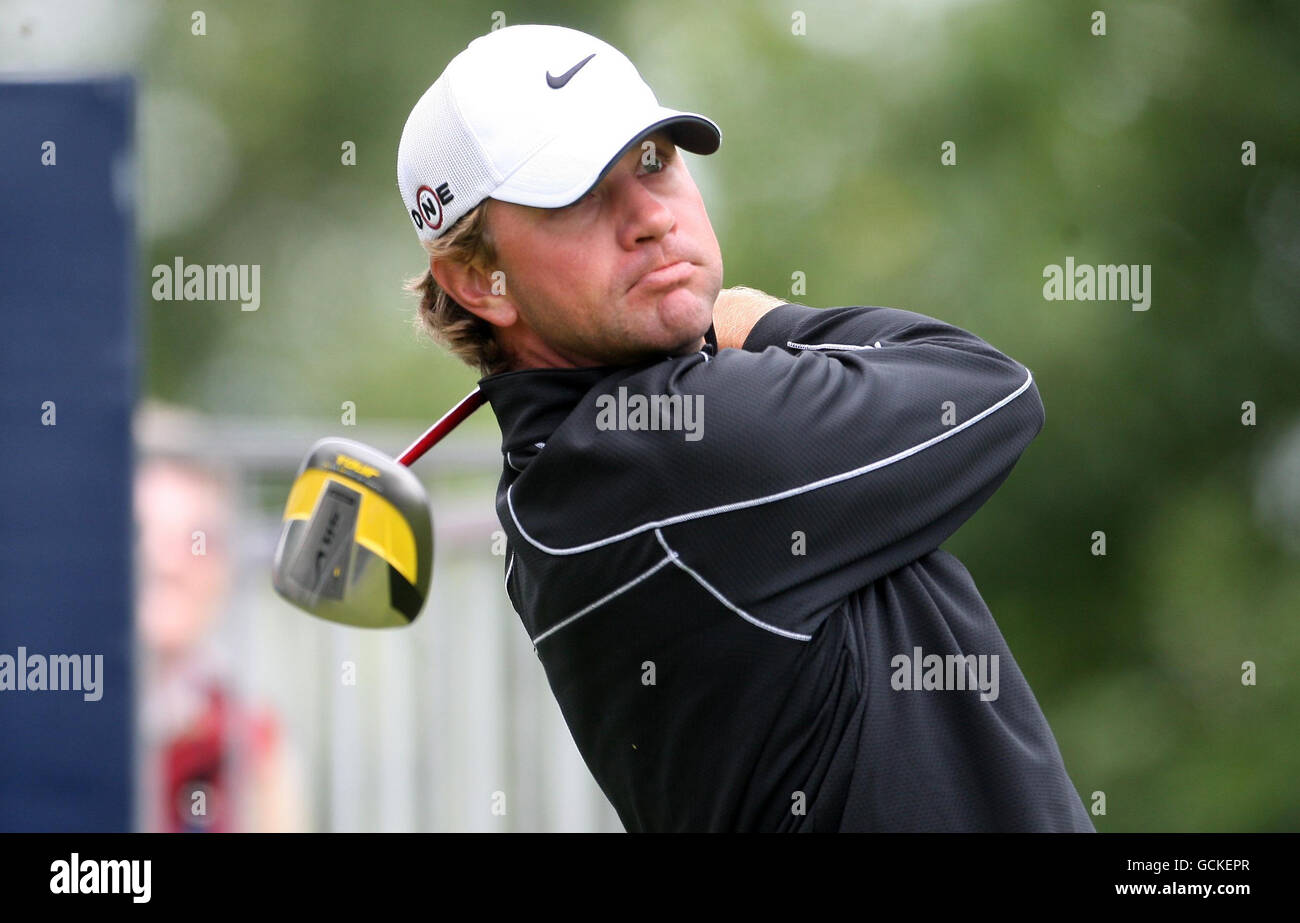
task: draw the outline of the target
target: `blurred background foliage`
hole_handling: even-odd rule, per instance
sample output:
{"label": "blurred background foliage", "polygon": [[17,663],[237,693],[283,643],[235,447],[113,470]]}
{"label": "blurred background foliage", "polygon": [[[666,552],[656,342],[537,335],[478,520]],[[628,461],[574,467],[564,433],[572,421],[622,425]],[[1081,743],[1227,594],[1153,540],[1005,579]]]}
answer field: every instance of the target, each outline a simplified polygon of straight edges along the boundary
{"label": "blurred background foliage", "polygon": [[[706,113],[724,129],[717,155],[688,158],[724,251],[727,285],[747,284],[814,306],[881,304],[926,313],[975,332],[1033,369],[1048,414],[1045,428],[996,497],[946,545],[969,567],[1043,707],[1085,804],[1106,793],[1098,830],[1300,830],[1298,722],[1300,636],[1300,11],[1290,1],[1066,2],[928,0],[657,3],[208,2],[80,4],[71,34],[5,34],[5,57],[109,69],[129,64],[139,73],[140,285],[147,357],[142,392],[212,413],[337,418],[342,400],[356,401],[358,416],[433,420],[479,377],[412,332],[413,303],[400,284],[425,264],[395,187],[396,145],[408,111],[450,58],[494,23],[551,22],[590,31],[626,51],[666,105]],[[262,306],[151,301],[149,268],[180,255],[188,262],[261,264]],[[1045,301],[1042,268],[1070,256],[1078,263],[1152,264],[1153,299],[1146,313],[1121,302]],[[205,10],[207,36],[190,35],[194,8]],[[1242,661],[1258,664],[1258,686],[1242,685]],[[940,166],[942,142],[956,142],[957,165]],[[1242,165],[1242,142],[1257,143],[1258,166]],[[1092,35],[1092,10],[1106,12],[1106,35]],[[1243,401],[1256,403],[1258,425],[1242,425]],[[465,425],[495,437],[488,412]],[[356,142],[356,166],[341,164],[343,142]],[[1094,531],[1106,532],[1107,554],[1091,554]],[[791,295],[792,273],[806,274],[807,294]],[[21,22],[23,3],[8,3],[6,21]],[[796,10],[806,16],[806,35],[791,29]]]}

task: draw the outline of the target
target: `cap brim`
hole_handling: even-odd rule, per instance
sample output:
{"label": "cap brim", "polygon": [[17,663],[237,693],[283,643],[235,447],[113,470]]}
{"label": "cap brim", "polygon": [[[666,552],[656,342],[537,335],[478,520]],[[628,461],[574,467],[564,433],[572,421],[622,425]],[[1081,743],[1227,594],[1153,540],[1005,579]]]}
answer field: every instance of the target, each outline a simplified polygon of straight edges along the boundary
{"label": "cap brim", "polygon": [[659,107],[648,114],[643,112],[636,118],[622,120],[620,124],[594,121],[558,135],[542,146],[499,186],[489,196],[503,201],[543,208],[555,208],[572,204],[598,184],[623,155],[647,135],[661,129],[668,129],[676,145],[690,152],[703,155],[713,154],[720,146],[721,132],[714,122],[702,115]]}

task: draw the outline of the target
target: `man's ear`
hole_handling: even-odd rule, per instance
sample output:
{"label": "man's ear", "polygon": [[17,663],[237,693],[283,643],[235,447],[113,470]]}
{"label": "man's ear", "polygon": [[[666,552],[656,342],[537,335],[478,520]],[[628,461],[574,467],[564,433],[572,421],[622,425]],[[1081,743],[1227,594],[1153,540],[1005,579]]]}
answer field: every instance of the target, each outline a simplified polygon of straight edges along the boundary
{"label": "man's ear", "polygon": [[430,270],[439,286],[465,309],[498,327],[511,327],[518,318],[517,308],[506,294],[494,294],[491,273],[484,268],[457,261],[430,258]]}

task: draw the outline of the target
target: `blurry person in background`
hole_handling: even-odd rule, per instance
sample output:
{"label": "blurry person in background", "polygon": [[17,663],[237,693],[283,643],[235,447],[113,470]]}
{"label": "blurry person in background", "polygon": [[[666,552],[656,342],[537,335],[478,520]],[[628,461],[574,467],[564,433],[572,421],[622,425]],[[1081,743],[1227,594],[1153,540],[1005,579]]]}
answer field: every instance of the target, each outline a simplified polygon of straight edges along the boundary
{"label": "blurry person in background", "polygon": [[[220,470],[177,455],[141,453],[135,475],[138,674],[137,735],[142,763],[140,824],[150,832],[298,831],[305,828],[301,786],[276,714],[241,701],[214,635],[227,603],[237,558],[231,546],[234,490],[231,477]],[[178,418],[175,412],[148,408],[143,426],[155,433]]]}

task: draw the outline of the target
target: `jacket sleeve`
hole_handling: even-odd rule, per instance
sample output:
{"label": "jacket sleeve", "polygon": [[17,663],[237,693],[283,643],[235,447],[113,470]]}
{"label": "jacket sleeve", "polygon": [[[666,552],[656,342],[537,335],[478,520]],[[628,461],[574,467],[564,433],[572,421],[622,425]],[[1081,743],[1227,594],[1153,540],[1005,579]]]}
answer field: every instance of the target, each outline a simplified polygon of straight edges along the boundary
{"label": "jacket sleeve", "polygon": [[995,492],[1044,423],[1044,409],[1030,370],[971,333],[922,314],[882,307],[813,308],[786,303],[760,318],[742,348],[661,364],[624,382],[632,389],[662,390],[698,401],[700,426],[697,441],[660,439],[642,475],[654,479],[660,500],[649,520],[661,545],[711,593],[755,622],[794,638],[807,638],[838,601],[869,582],[936,549]]}

